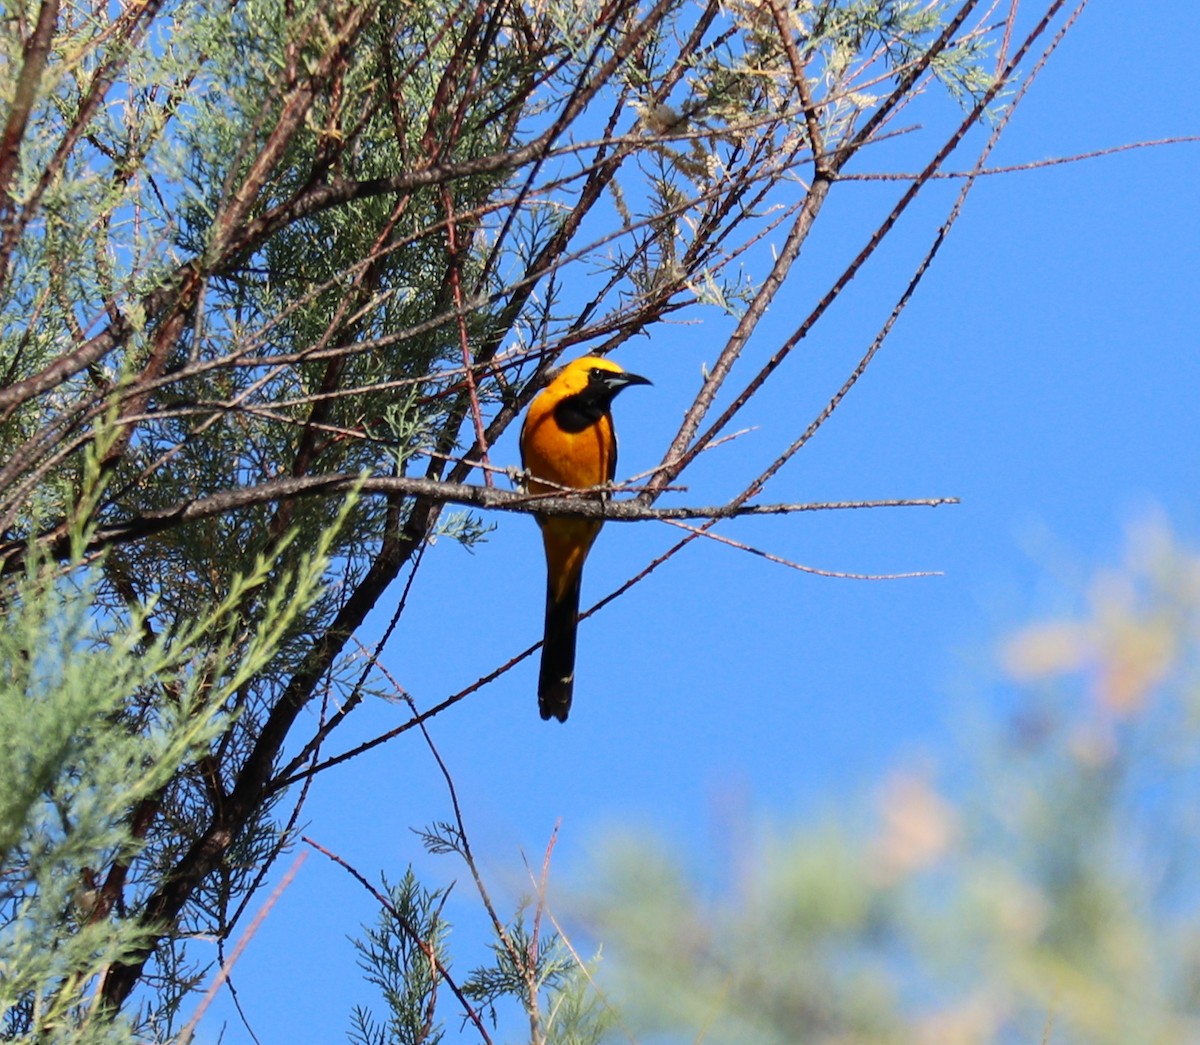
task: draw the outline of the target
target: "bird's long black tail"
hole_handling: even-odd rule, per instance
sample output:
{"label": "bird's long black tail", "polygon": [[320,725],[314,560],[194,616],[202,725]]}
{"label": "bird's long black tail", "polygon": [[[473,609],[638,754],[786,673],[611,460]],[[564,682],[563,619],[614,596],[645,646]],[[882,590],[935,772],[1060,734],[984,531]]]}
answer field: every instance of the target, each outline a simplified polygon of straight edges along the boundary
{"label": "bird's long black tail", "polygon": [[572,701],[577,629],[582,571],[578,572],[567,586],[561,599],[555,600],[552,586],[548,586],[543,644],[538,688],[539,708],[542,719],[556,718],[561,722],[566,722]]}

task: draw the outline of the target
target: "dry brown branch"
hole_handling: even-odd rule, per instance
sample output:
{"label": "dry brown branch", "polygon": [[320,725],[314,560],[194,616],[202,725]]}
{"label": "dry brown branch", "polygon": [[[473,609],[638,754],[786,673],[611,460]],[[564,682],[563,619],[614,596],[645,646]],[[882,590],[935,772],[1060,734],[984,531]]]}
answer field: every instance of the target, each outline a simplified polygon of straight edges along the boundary
{"label": "dry brown branch", "polygon": [[20,161],[20,147],[33,107],[38,87],[49,54],[59,7],[57,0],[44,0],[40,6],[36,26],[25,43],[22,64],[16,82],[0,145],[0,216],[3,228],[3,241],[7,243],[16,234],[14,210],[15,203],[10,194],[10,188]]}

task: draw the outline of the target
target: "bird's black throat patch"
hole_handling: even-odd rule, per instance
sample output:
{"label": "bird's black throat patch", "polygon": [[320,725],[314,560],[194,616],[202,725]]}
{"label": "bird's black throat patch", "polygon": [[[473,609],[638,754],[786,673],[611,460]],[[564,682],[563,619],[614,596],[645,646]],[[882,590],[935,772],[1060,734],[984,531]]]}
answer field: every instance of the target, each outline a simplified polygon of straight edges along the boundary
{"label": "bird's black throat patch", "polygon": [[615,391],[603,386],[589,387],[578,393],[565,397],[554,406],[554,419],[560,429],[566,432],[575,434],[597,423],[608,411]]}

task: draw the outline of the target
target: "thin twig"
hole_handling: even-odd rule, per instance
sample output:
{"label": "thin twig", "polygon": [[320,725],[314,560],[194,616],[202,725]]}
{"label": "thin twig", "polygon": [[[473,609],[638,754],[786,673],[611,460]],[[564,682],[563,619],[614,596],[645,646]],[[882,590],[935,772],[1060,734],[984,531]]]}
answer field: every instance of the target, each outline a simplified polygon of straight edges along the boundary
{"label": "thin twig", "polygon": [[[1106,157],[1134,150],[1200,142],[1200,135],[1184,135],[1123,144],[1060,157],[1054,157],[1017,164],[958,171],[936,172],[929,177],[934,180],[961,180],[1039,170],[1060,165],[1079,163],[1094,159]],[[919,173],[881,172],[839,173],[838,181],[913,181],[923,176]]]}
{"label": "thin twig", "polygon": [[590,986],[610,1013],[631,1045],[639,1045],[638,1040],[625,1023],[621,1009],[613,1004],[592,975],[591,971],[552,912],[548,910],[547,915],[551,922],[559,939],[567,949]]}
{"label": "thin twig", "polygon": [[[536,901],[533,925],[524,970],[531,1031],[531,1042],[540,1045],[545,1041],[539,1002],[539,985],[537,981],[537,966],[540,949],[541,922],[546,903],[546,893],[550,861],[561,824],[561,817],[555,823],[543,857],[541,878],[536,884]],[[521,854],[528,870],[528,860]]]}
{"label": "thin twig", "polygon": [[242,934],[228,961],[222,962],[218,973],[213,980],[191,1019],[181,1034],[181,1041],[186,1042],[191,1040],[200,1021],[222,985],[228,978],[232,968],[275,904],[292,881],[306,858],[307,854],[299,853],[279,883]]}
{"label": "thin twig", "polygon": [[[372,651],[367,654],[366,662],[348,696],[338,709],[328,720],[321,723],[317,731],[294,758],[276,774],[276,778],[287,778],[307,760],[316,760],[322,743],[362,701],[370,671],[374,668],[385,671],[379,659],[405,610],[415,578],[429,544],[428,540],[422,541],[413,558],[408,577],[391,618]],[[398,690],[403,690],[388,676]]]}
{"label": "thin twig", "polygon": [[781,557],[709,530],[690,526],[675,520],[664,520],[665,523],[691,533],[761,557],[778,564],[806,573],[831,578],[876,581],[932,577],[943,575],[941,571],[925,571],[887,574],[865,574],[826,570],[804,565]]}
{"label": "thin twig", "polygon": [[[452,198],[449,187],[443,184],[441,194],[446,217],[447,250],[449,269],[448,276],[452,292],[465,379],[467,386],[479,455],[484,464],[488,463],[488,446],[479,398],[466,321],[467,312],[462,293],[459,249],[457,241],[457,231]],[[484,471],[485,486],[494,485],[490,471]]]}
{"label": "thin twig", "polygon": [[[490,898],[471,850],[455,786],[451,775],[423,721],[419,720],[417,724],[437,764],[445,782],[451,801],[456,823],[461,854],[472,876],[474,883],[491,921],[494,929],[513,962],[520,968],[522,957],[512,941]],[[409,694],[397,686],[417,721],[419,717],[415,703]]]}
{"label": "thin twig", "polygon": [[479,1015],[454,980],[433,949],[396,909],[389,899],[374,886],[349,862],[307,836],[301,836],[302,841],[342,867],[363,886],[397,923],[424,954],[431,966],[450,988],[487,1045],[492,1045],[492,1041]]}

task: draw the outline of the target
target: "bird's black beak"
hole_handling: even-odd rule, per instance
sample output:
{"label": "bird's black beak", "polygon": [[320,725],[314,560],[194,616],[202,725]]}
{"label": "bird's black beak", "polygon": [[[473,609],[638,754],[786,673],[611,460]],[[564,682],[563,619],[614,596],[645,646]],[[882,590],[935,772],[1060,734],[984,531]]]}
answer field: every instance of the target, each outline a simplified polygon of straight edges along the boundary
{"label": "bird's black beak", "polygon": [[652,383],[649,379],[629,372],[615,372],[604,375],[604,384],[614,395],[621,390],[629,386],[638,384],[651,385]]}

